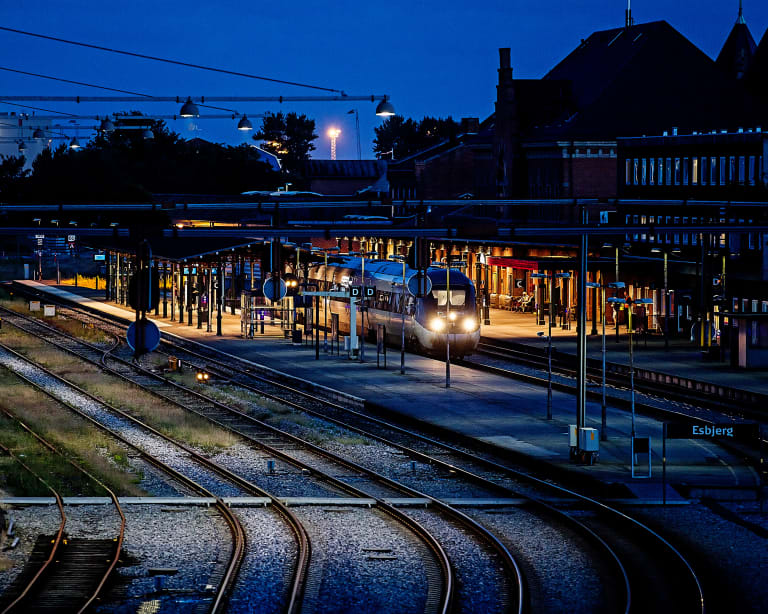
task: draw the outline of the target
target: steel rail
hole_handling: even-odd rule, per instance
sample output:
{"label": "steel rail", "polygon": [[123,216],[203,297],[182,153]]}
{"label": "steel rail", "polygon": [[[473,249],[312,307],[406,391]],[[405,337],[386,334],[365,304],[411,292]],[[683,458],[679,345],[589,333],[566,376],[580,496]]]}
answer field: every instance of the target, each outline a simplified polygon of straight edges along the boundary
{"label": "steel rail", "polygon": [[[165,472],[184,485],[204,495],[215,499],[217,508],[233,534],[233,551],[223,579],[214,599],[210,612],[214,614],[225,611],[226,597],[237,575],[245,553],[245,533],[239,520],[222,499],[184,475],[144,451],[113,430],[106,427],[71,404],[58,398],[35,382],[21,374],[16,372],[16,376],[25,381],[36,389],[58,402],[137,452],[141,458]],[[77,386],[69,382],[47,369],[37,364],[0,342],[1,347],[19,359],[36,367],[51,377],[72,389],[102,404],[120,414],[120,410],[110,406]],[[158,431],[154,434],[162,435]],[[205,458],[198,455],[199,459]],[[195,454],[192,450],[188,452]]]}
{"label": "steel rail", "polygon": [[18,597],[7,606],[0,614],[7,614],[20,604],[28,596],[38,580],[48,569],[54,560],[56,555],[63,540],[64,529],[67,521],[62,499],[57,491],[50,486],[42,477],[37,474],[8,448],[0,443],[0,448],[33,476],[34,476],[53,493],[60,513],[61,521],[49,556]]}
{"label": "steel rail", "polygon": [[[452,603],[455,584],[453,573],[449,560],[443,548],[430,532],[405,514],[379,498],[374,497],[379,507],[399,523],[406,526],[423,541],[434,555],[443,576],[443,581],[438,612],[445,614],[449,611]],[[310,471],[337,487],[359,498],[371,498],[368,494],[333,477],[296,460],[284,453],[255,439],[230,425],[214,420],[177,401],[131,379],[124,374],[104,364],[103,368],[108,369],[112,374],[165,400],[203,417],[218,426],[233,432],[275,455],[294,465]],[[94,350],[106,356],[108,352],[35,319],[9,310],[4,310],[12,316],[7,322],[13,324],[12,320],[14,316],[39,326],[51,332]],[[114,357],[110,359],[118,361],[130,369],[141,371],[143,375],[156,379],[216,404],[225,410],[230,411],[227,407],[124,360]],[[329,454],[323,454],[328,458],[357,471],[368,474],[383,482],[388,482],[387,478]],[[46,342],[88,362],[94,361],[46,336]],[[70,387],[104,405],[108,404],[44,368],[53,377],[65,382]],[[109,406],[112,410],[167,439],[152,427],[116,408]],[[294,439],[296,443],[313,448],[318,453],[324,452],[311,444],[263,424],[280,435]],[[303,583],[300,588],[292,592],[291,601],[295,608],[300,608],[299,597],[303,588]],[[179,443],[173,441],[188,453],[200,457],[190,449]],[[392,482],[390,486],[404,492],[404,486]],[[406,494],[413,496],[423,496],[415,490]],[[22,331],[44,338],[38,334],[20,327]],[[278,505],[282,505],[279,501],[265,492]],[[243,415],[247,419],[257,423],[253,418]]]}
{"label": "steel rail", "polygon": [[0,407],[1,411],[18,425],[51,451],[65,459],[67,462],[103,488],[108,494],[113,503],[120,518],[120,528],[118,536],[114,541],[116,542],[115,555],[100,581],[91,596],[77,612],[77,614],[83,614],[95,601],[117,565],[124,541],[126,522],[125,516],[116,494],[104,483],[85,469],[68,458],[52,444],[35,432],[25,423],[5,408]]}

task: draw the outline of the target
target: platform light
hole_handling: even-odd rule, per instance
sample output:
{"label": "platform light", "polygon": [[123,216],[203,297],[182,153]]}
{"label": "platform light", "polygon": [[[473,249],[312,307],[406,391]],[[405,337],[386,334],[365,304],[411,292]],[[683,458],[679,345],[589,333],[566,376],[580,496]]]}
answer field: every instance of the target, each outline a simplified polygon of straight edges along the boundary
{"label": "platform light", "polygon": [[253,126],[251,121],[246,117],[248,116],[244,114],[242,118],[238,121],[237,129],[243,131],[248,131],[253,130]]}
{"label": "platform light", "polygon": [[394,106],[390,103],[386,96],[382,101],[378,104],[375,112],[377,116],[388,117],[395,115],[395,111]]}
{"label": "platform light", "polygon": [[199,117],[200,115],[198,106],[192,101],[191,97],[188,97],[181,109],[179,115],[184,118]]}

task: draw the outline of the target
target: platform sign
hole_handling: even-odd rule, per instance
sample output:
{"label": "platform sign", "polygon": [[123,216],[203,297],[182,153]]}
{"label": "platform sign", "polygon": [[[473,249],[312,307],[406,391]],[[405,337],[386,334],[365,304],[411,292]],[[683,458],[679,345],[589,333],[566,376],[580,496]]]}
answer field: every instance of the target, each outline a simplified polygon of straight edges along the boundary
{"label": "platform sign", "polygon": [[39,246],[43,246],[45,235],[43,234],[36,234],[35,237],[37,241],[37,245]]}
{"label": "platform sign", "polygon": [[418,298],[422,298],[430,294],[432,290],[432,281],[427,275],[425,271],[419,271],[410,277],[410,278],[407,282],[407,288],[412,295]]}
{"label": "platform sign", "polygon": [[98,254],[94,254],[94,261],[105,261],[106,259],[105,254],[100,254],[96,253]]}
{"label": "platform sign", "polygon": [[706,439],[722,441],[754,441],[759,435],[759,425],[755,423],[726,423],[704,424],[689,424],[671,423],[666,425],[666,439]]}
{"label": "platform sign", "polygon": [[363,291],[363,287],[361,286],[350,286],[350,298],[354,298],[357,299],[361,298]]}
{"label": "platform sign", "polygon": [[287,295],[287,287],[285,281],[281,278],[277,280],[280,283],[276,283],[276,277],[275,279],[271,277],[266,279],[263,285],[263,289],[264,297],[272,301],[282,300]]}
{"label": "platform sign", "polygon": [[366,299],[370,299],[375,297],[375,287],[373,286],[364,286],[364,296]]}
{"label": "platform sign", "polygon": [[159,346],[160,340],[160,332],[155,323],[148,320],[140,320],[137,322],[132,322],[128,328],[126,338],[128,344],[135,353],[137,351],[136,344],[137,330],[137,326],[143,330],[144,342],[144,347],[139,350],[139,354],[153,351]]}

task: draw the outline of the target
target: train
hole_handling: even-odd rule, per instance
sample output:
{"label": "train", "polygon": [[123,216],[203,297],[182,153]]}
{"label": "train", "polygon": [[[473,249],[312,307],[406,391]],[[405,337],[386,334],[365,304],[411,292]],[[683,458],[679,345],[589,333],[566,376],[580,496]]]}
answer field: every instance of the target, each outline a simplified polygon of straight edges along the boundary
{"label": "train", "polygon": [[[309,271],[309,282],[324,290],[344,290],[354,286],[374,287],[374,296],[365,301],[366,307],[364,325],[368,335],[375,336],[378,324],[383,324],[387,343],[399,346],[404,323],[406,345],[427,354],[445,354],[447,343],[451,355],[459,358],[472,354],[477,348],[480,338],[480,327],[476,312],[476,294],[473,282],[459,270],[430,267],[426,273],[432,284],[431,292],[423,298],[415,298],[403,284],[404,277],[406,282],[417,272],[406,265],[404,276],[402,263],[388,260],[376,260],[339,256],[333,264],[314,266]],[[338,313],[340,332],[349,333],[350,313],[350,302],[348,298],[330,298],[328,307],[329,313]],[[358,311],[357,324],[359,333],[360,314]]]}

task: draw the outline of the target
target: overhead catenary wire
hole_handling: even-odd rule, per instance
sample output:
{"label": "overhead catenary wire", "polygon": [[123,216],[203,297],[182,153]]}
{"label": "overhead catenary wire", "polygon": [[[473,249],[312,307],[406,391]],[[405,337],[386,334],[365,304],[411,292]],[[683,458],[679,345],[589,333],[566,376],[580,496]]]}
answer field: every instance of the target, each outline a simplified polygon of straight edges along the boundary
{"label": "overhead catenary wire", "polygon": [[247,78],[294,86],[343,94],[342,90],[297,82],[261,76],[225,69],[154,56],[85,43],[8,27],[0,26],[0,30],[57,42],[133,57],[145,59],[192,68]]}
{"label": "overhead catenary wire", "polygon": [[[0,66],[0,70],[39,78],[78,85],[82,86],[131,95],[148,99],[154,99],[155,96],[141,92],[137,92],[115,88],[58,77],[8,67]],[[240,115],[237,110],[200,103],[200,106],[213,109],[231,112]],[[6,102],[5,104],[14,104]]]}

